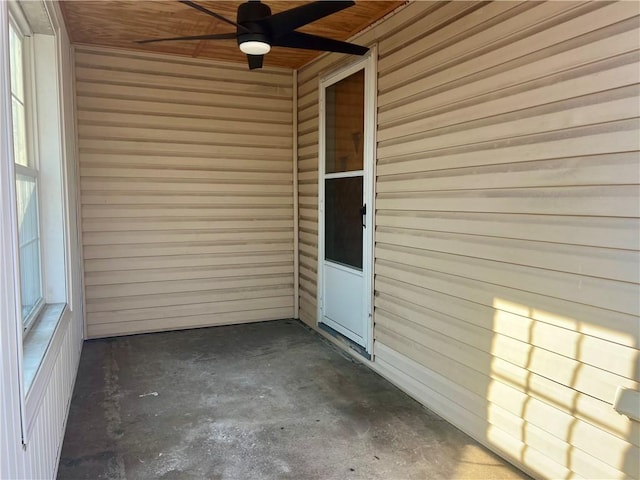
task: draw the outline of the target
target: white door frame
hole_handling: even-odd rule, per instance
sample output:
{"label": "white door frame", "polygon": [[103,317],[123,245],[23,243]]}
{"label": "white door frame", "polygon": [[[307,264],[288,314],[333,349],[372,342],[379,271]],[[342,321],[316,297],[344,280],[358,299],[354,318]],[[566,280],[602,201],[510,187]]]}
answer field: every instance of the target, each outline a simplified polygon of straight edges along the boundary
{"label": "white door frame", "polygon": [[317,281],[317,315],[316,324],[320,324],[323,318],[324,279],[323,262],[325,254],[324,235],[325,227],[324,223],[325,173],[326,114],[325,109],[326,88],[359,71],[364,69],[365,81],[364,89],[363,190],[363,195],[366,206],[366,213],[364,217],[363,246],[363,316],[368,320],[364,332],[364,347],[369,355],[373,356],[373,316],[374,304],[373,277],[374,253],[375,173],[376,134],[377,118],[377,46],[373,45],[366,56],[320,78],[319,87],[318,198],[318,258]]}

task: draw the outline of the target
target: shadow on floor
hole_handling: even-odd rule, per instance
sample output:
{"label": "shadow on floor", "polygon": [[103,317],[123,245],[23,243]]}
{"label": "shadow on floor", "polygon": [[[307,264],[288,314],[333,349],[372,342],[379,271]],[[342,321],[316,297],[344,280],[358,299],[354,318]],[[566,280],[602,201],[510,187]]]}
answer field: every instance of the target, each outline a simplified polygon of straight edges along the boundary
{"label": "shadow on floor", "polygon": [[323,479],[365,478],[370,479],[451,479],[463,470],[465,478],[489,479],[526,477],[363,365],[354,362],[296,321],[279,321],[105,339],[85,342],[70,412],[58,474],[59,479],[257,479],[268,478]]}

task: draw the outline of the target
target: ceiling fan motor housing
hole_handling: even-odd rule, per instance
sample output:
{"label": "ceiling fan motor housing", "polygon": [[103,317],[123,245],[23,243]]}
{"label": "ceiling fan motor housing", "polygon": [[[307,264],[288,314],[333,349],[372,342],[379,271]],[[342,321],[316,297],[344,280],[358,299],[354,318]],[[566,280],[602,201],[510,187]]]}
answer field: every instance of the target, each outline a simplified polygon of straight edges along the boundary
{"label": "ceiling fan motor housing", "polygon": [[250,1],[242,4],[238,7],[237,16],[237,23],[250,31],[250,33],[246,33],[239,29],[237,38],[238,45],[250,41],[264,42],[271,45],[271,34],[258,22],[271,15],[271,10],[269,6],[258,1]]}

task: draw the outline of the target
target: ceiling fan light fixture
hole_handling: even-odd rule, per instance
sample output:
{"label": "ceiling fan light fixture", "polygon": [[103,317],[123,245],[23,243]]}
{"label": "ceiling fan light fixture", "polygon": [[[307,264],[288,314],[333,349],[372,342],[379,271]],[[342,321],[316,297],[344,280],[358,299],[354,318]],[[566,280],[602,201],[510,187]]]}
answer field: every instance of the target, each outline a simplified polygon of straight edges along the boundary
{"label": "ceiling fan light fixture", "polygon": [[270,51],[271,47],[268,43],[261,41],[246,41],[239,44],[239,47],[242,52],[249,55],[265,55]]}
{"label": "ceiling fan light fixture", "polygon": [[272,46],[299,49],[342,53],[356,55],[365,55],[369,48],[330,38],[298,31],[299,28],[355,5],[354,0],[312,1],[272,15],[270,7],[259,0],[248,0],[238,6],[235,22],[190,0],[178,0],[183,4],[236,27],[236,32],[206,34],[201,35],[141,40],[135,43],[143,44],[155,42],[192,40],[218,40],[235,39],[242,53],[246,54],[248,65],[250,70],[263,68],[264,56],[270,52]]}

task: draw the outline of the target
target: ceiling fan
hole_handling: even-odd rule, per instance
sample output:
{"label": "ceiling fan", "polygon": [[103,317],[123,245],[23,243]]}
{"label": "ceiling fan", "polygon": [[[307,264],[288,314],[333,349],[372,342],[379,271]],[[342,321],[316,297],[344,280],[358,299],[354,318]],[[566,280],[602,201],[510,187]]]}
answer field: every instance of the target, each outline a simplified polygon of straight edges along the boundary
{"label": "ceiling fan", "polygon": [[193,40],[237,39],[240,50],[247,55],[250,70],[262,68],[264,55],[274,46],[334,52],[359,55],[364,55],[369,49],[359,45],[296,31],[296,29],[354,5],[355,1],[316,1],[272,15],[269,6],[257,0],[250,0],[238,6],[236,23],[189,0],[179,0],[181,3],[236,27],[236,32],[143,40],[135,42],[141,44],[166,41]]}

